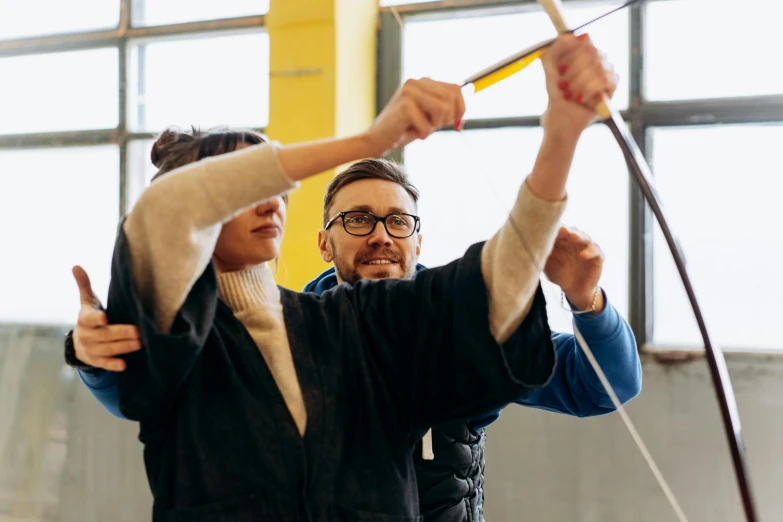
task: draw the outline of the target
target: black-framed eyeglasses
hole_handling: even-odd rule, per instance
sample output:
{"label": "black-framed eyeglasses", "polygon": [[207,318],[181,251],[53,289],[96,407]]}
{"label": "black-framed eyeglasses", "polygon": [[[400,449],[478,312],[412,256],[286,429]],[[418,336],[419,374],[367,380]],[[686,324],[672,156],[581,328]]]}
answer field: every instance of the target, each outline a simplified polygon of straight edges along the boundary
{"label": "black-framed eyeglasses", "polygon": [[333,225],[336,220],[341,219],[343,227],[348,234],[356,236],[366,236],[371,234],[374,230],[378,222],[382,222],[386,231],[389,236],[400,239],[407,238],[420,230],[420,218],[414,215],[402,213],[392,213],[382,217],[377,216],[369,212],[363,211],[349,211],[338,213],[326,223],[325,230],[327,230]]}

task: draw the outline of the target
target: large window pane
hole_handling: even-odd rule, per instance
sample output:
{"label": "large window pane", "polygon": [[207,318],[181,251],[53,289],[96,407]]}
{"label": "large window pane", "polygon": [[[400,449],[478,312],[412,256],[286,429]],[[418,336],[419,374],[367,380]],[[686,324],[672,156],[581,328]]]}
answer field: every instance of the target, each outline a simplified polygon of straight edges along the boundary
{"label": "large window pane", "polygon": [[652,100],[667,100],[730,97],[754,95],[783,94],[783,77],[780,73],[779,38],[779,26],[783,18],[783,3],[766,0],[746,0],[739,3],[708,0],[682,0],[678,1],[655,1],[646,3],[645,90],[646,98]]}
{"label": "large window pane", "polygon": [[120,0],[4,0],[0,0],[0,40],[5,40],[53,34],[100,30],[113,28],[118,25],[120,13]]}
{"label": "large window pane", "polygon": [[[513,13],[502,12],[491,15],[438,19],[425,15],[406,18],[403,51],[404,78],[430,77],[438,80],[458,83],[498,61],[533,44],[557,34],[544,11],[534,6],[529,12]],[[540,115],[546,107],[546,95],[543,69],[538,61],[521,72],[475,95],[469,100],[466,118],[485,118]],[[621,79],[615,98],[615,105],[622,109],[628,107],[629,19],[626,11],[617,13],[590,26],[589,32],[598,47],[608,54]],[[581,4],[568,2],[569,23],[576,26],[611,9],[615,4]]]}
{"label": "large window pane", "polygon": [[137,26],[144,26],[163,25],[208,20],[230,18],[266,14],[269,10],[269,0],[224,0],[220,1],[210,0],[131,0],[133,4],[133,12],[132,25]]}
{"label": "large window pane", "polygon": [[[510,128],[504,129],[436,133],[425,142],[417,142],[406,148],[405,163],[413,181],[423,194],[420,204],[423,238],[421,262],[429,266],[441,265],[461,256],[469,245],[490,238],[505,220],[514,202],[520,185],[532,168],[542,137],[540,128]],[[628,250],[628,175],[624,160],[607,129],[602,126],[593,126],[587,130],[579,145],[568,187],[569,201],[562,223],[580,228],[596,240],[607,255],[601,282],[613,304],[625,315],[627,310]],[[560,308],[560,291],[548,281],[544,285],[552,328],[561,331],[571,331],[571,315]]]}
{"label": "large window pane", "polygon": [[0,287],[0,322],[73,324],[79,311],[79,295],[70,270],[74,264],[80,264],[88,271],[97,294],[105,302],[110,272],[110,264],[119,212],[119,155],[117,146],[106,146],[7,151],[0,152],[0,242],[5,247],[0,262],[2,281]]}
{"label": "large window pane", "polygon": [[80,51],[0,58],[0,117],[0,134],[114,128],[118,123],[118,52],[115,47]]}
{"label": "large window pane", "polygon": [[[780,261],[783,257],[783,242],[779,230],[783,215],[780,197],[783,192],[783,170],[779,161],[779,151],[783,138],[783,126],[748,125],[680,128],[659,128],[652,131],[656,183],[674,232],[678,236],[687,260],[687,267],[708,325],[716,342],[731,349],[762,349],[783,348],[778,326],[783,288]],[[662,236],[656,226],[654,264],[654,340],[657,344],[687,347],[703,345],[675,267]]]}
{"label": "large window pane", "polygon": [[220,125],[263,127],[268,124],[269,104],[269,39],[267,33],[256,31],[192,38],[134,42],[131,49],[129,81],[129,118],[132,129],[138,131],[159,131],[171,125],[185,127],[196,125],[205,128]]}

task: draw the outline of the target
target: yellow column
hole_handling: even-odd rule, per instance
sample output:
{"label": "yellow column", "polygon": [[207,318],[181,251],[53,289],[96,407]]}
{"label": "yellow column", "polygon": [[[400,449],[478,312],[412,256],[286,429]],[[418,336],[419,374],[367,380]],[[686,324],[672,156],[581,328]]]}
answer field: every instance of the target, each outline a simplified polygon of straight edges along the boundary
{"label": "yellow column", "polygon": [[[270,138],[285,144],[336,136],[345,136],[367,129],[375,115],[376,51],[377,43],[377,0],[272,0],[266,26],[270,36],[270,122],[267,132]],[[336,172],[331,171],[305,181],[291,198],[277,279],[282,286],[298,290],[328,266],[320,258],[317,246],[317,233],[322,225],[322,210],[325,187]]]}

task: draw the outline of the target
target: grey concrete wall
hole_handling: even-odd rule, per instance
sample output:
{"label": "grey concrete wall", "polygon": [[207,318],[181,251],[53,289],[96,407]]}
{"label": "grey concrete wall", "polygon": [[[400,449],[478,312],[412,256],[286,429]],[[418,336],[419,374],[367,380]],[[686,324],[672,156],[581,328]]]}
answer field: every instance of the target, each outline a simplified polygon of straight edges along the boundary
{"label": "grey concrete wall", "polygon": [[150,520],[151,498],[144,473],[141,444],[137,440],[136,424],[114,419],[95,402],[74,373],[62,364],[62,344],[64,329],[12,329],[0,327],[0,522],[125,522]]}
{"label": "grey concrete wall", "polygon": [[[0,522],[124,522],[149,520],[151,505],[135,424],[114,420],[97,405],[71,371],[62,366],[62,330],[0,329]],[[486,517],[489,522],[508,521],[661,522],[675,518],[617,416],[589,419],[577,419],[511,406],[490,429],[487,459]],[[733,474],[713,392],[704,360],[678,365],[645,364],[643,393],[628,408],[692,522],[742,521]],[[783,357],[733,356],[728,360],[741,411],[754,485],[764,522],[783,520]]]}
{"label": "grey concrete wall", "polygon": [[[489,427],[486,472],[486,517],[487,522],[508,521],[541,522],[663,522],[677,519],[617,414],[586,420],[511,406],[504,411],[499,421]],[[720,419],[717,403],[705,360],[699,359],[688,363],[668,366],[645,360],[642,393],[628,405],[627,410],[691,522],[730,522],[744,521],[727,444]],[[730,355],[727,360],[739,407],[753,485],[762,521],[783,522],[783,356]]]}

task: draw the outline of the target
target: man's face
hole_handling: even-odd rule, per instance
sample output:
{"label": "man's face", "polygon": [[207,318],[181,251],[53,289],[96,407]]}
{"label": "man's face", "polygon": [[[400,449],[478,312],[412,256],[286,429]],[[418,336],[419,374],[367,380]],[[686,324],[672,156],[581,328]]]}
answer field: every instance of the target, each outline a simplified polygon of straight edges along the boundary
{"label": "man's face", "polygon": [[[372,232],[366,236],[356,236],[348,234],[343,227],[342,220],[338,218],[328,230],[320,230],[319,235],[319,247],[323,260],[334,264],[339,282],[354,283],[360,279],[377,279],[410,277],[414,274],[421,246],[421,236],[417,231],[407,238],[402,239],[391,237],[387,232],[382,222],[378,222]],[[329,212],[331,218],[341,212],[354,211],[365,211],[381,217],[394,213],[417,214],[415,205],[411,197],[401,185],[389,181],[374,179],[367,179],[354,182],[344,187],[336,194]]]}

